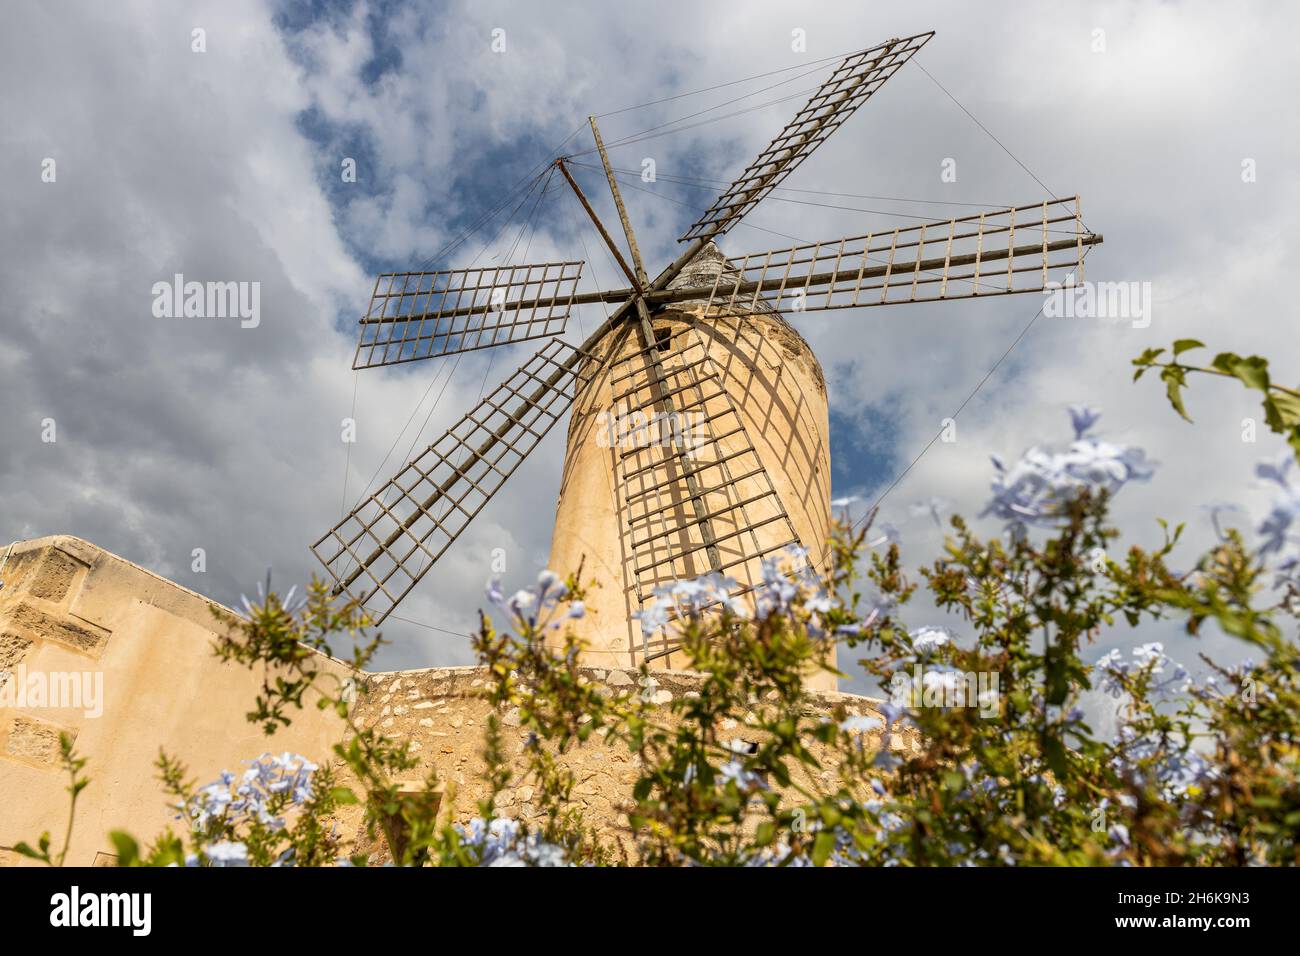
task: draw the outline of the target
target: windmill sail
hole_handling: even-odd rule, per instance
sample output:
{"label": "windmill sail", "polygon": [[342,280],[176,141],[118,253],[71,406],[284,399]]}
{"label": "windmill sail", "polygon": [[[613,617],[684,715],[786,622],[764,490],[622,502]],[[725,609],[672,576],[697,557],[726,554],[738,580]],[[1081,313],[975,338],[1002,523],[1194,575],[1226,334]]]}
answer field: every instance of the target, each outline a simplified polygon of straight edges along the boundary
{"label": "windmill sail", "polygon": [[373,624],[381,623],[442,555],[571,405],[590,377],[583,370],[586,354],[558,340],[548,343],[447,432],[312,545],[312,550],[336,584],[335,593],[345,592],[365,607]]}
{"label": "windmill sail", "polygon": [[[813,311],[1029,292],[1082,279],[1085,252],[1103,238],[1083,228],[1077,196],[727,259],[711,242],[727,231],[775,188],[934,36],[924,33],[871,47],[845,58],[802,109],[683,236],[691,245],[649,282],[595,120],[590,122],[633,259],[629,288],[577,292],[583,262],[381,274],[361,326],[353,368],[384,366],[561,334],[573,307],[586,302],[618,306],[578,349],[553,340],[439,439],[311,546],[335,584],[381,623],[427,573],[552,427],[580,398],[592,416],[610,412],[629,427],[660,432],[656,441],[617,438],[608,453],[577,448],[571,429],[569,455],[576,478],[558,506],[576,528],[551,543],[564,571],[594,553],[607,568],[623,563],[623,588],[607,589],[609,611],[621,632],[628,606],[646,608],[657,588],[713,571],[734,578],[742,591],[762,581],[765,561],[794,544],[822,545],[830,520],[825,384],[815,356],[774,312]],[[616,259],[623,256],[559,158],[555,160]],[[645,625],[640,659],[665,658],[675,650]],[[589,526],[581,520],[612,470],[617,482]],[[603,636],[605,650],[636,657],[630,632]],[[806,552],[788,564],[818,564]],[[641,345],[623,348],[634,334]]]}
{"label": "windmill sail", "polygon": [[[696,330],[677,330],[663,353],[648,346],[621,357],[610,369],[613,407],[628,432],[611,441],[628,581],[642,609],[654,598],[653,589],[715,570],[736,579],[743,591],[761,579],[761,560],[800,542],[792,523],[751,440],[722,375]],[[673,647],[643,633],[643,654],[648,660],[667,655]],[[669,419],[663,415],[666,406],[673,408]]]}
{"label": "windmill sail", "polygon": [[357,369],[396,364],[515,342],[558,335],[564,332],[583,264],[577,261],[438,271],[380,274],[366,316],[360,320],[360,334],[353,367]]}
{"label": "windmill sail", "polygon": [[997,210],[966,217],[731,258],[709,294],[709,305],[720,314],[747,313],[763,308],[792,312],[898,304],[1041,291],[1054,282],[1082,282],[1085,251],[1102,239],[1083,228],[1077,197]]}
{"label": "windmill sail", "polygon": [[934,35],[932,31],[903,39],[895,39],[848,56],[793,119],[682,237],[680,241],[712,238],[724,233],[770,192]]}

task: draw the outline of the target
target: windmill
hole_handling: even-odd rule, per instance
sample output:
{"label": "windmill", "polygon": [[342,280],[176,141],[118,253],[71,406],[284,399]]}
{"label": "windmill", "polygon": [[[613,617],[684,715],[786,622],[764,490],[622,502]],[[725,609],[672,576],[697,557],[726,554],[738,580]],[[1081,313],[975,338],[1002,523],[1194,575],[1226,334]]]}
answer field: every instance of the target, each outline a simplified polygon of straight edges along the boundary
{"label": "windmill", "polygon": [[[816,565],[830,524],[827,406],[820,365],[782,314],[1039,292],[1058,279],[1081,280],[1085,249],[1103,240],[1083,226],[1077,196],[727,258],[715,244],[934,36],[930,32],[883,43],[845,57],[792,120],[681,237],[685,250],[652,279],[647,271],[595,118],[589,123],[627,243],[626,258],[570,173],[567,156],[554,160],[628,281],[622,289],[578,293],[582,261],[380,274],[360,330],[354,369],[393,365],[536,338],[549,340],[510,377],[311,546],[340,593],[356,599],[378,624],[406,597],[558,421],[573,408],[550,564],[560,572],[584,568],[604,581],[590,625],[588,660],[598,666],[672,665],[675,647],[662,635],[640,630],[636,615],[665,584],[714,571],[733,579],[741,591],[760,581],[763,562],[802,542]],[[572,307],[586,302],[617,306],[599,327],[576,347],[561,340]]]}

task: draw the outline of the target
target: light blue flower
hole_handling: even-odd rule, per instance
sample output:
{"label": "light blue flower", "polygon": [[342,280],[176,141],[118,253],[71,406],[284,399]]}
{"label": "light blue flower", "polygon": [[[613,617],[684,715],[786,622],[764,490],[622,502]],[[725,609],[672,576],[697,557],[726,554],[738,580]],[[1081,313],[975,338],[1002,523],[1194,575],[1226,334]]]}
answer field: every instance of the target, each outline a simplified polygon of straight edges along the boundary
{"label": "light blue flower", "polygon": [[504,818],[496,818],[489,822],[477,817],[469,822],[468,827],[456,825],[463,842],[477,851],[480,867],[569,866],[563,847],[543,841],[538,833],[528,833],[515,821]]}
{"label": "light blue flower", "polygon": [[740,761],[733,759],[720,767],[719,772],[724,782],[733,782],[742,792],[763,787],[762,780],[754,773],[746,769]]}
{"label": "light blue flower", "polygon": [[244,843],[233,841],[221,841],[207,845],[204,849],[204,854],[213,866],[228,867],[248,866],[248,849]]}
{"label": "light blue flower", "polygon": [[638,619],[643,630],[650,635],[657,634],[667,626],[668,620],[673,608],[671,602],[661,600],[653,602],[641,611],[634,612],[632,616]]}
{"label": "light blue flower", "polygon": [[1009,468],[994,458],[996,473],[991,486],[993,493],[981,516],[994,516],[1006,521],[1008,531],[1015,538],[1024,537],[1028,526],[1055,526],[1062,520],[1068,504],[1084,490],[1103,491],[1113,494],[1129,482],[1149,479],[1154,470],[1141,449],[1077,436],[1065,451],[1053,452],[1035,446],[1026,451],[1019,461]]}
{"label": "light blue flower", "polygon": [[1132,655],[1137,658],[1140,665],[1150,664],[1153,668],[1153,673],[1160,673],[1165,663],[1168,659],[1163,651],[1163,644],[1159,642],[1150,642],[1132,649]]}
{"label": "light blue flower", "polygon": [[852,733],[865,733],[883,728],[884,724],[880,718],[867,715],[860,715],[847,718],[839,723],[840,730]]}
{"label": "light blue flower", "polygon": [[928,514],[932,519],[937,527],[942,527],[941,514],[950,509],[951,503],[948,499],[932,496],[927,501],[914,503],[909,508],[909,513],[915,516],[922,516]]}
{"label": "light blue flower", "polygon": [[915,650],[924,657],[928,657],[932,653],[939,648],[951,644],[952,640],[951,634],[944,628],[940,627],[927,626],[919,629],[912,634],[912,645]]}
{"label": "light blue flower", "polygon": [[1288,485],[1287,475],[1294,463],[1294,458],[1289,449],[1284,449],[1274,460],[1267,460],[1257,463],[1255,470],[1257,477],[1267,481],[1273,482],[1284,488]]}
{"label": "light blue flower", "polygon": [[830,612],[836,605],[835,599],[823,588],[819,588],[816,592],[808,596],[805,600],[805,607],[809,610],[817,614],[825,614]]}
{"label": "light blue flower", "polygon": [[1267,554],[1281,551],[1288,544],[1288,535],[1300,514],[1300,487],[1289,486],[1275,499],[1272,509],[1257,530],[1265,539],[1260,548],[1261,553]]}
{"label": "light blue flower", "polygon": [[905,716],[905,709],[889,701],[887,701],[879,705],[878,710],[886,721],[887,725],[891,726]]}
{"label": "light blue flower", "polygon": [[1082,438],[1085,434],[1100,418],[1101,410],[1091,408],[1085,405],[1071,405],[1068,409],[1076,439]]}

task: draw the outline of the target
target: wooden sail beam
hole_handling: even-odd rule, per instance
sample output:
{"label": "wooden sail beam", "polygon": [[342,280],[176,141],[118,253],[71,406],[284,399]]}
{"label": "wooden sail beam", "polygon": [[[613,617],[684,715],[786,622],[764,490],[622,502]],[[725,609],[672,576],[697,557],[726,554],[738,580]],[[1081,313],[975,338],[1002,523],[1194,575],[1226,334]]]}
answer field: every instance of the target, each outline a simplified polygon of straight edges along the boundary
{"label": "wooden sail beam", "polygon": [[[908,271],[941,272],[946,265],[951,268],[1043,254],[1077,249],[1102,243],[1104,238],[1101,234],[1086,234],[1079,237],[1018,246],[1013,249],[994,249],[956,256],[941,256],[920,260],[906,260],[898,264]],[[709,299],[717,290],[738,296],[779,290],[790,283],[783,276],[768,279],[744,281],[731,285],[720,281],[717,286],[703,286],[668,289],[651,287],[643,296],[648,305],[655,306],[696,299]],[[637,290],[633,288],[618,289],[575,294],[562,300],[571,304],[624,303],[630,307]],[[847,271],[831,270],[800,278],[799,285],[822,286],[839,281],[847,276]],[[510,310],[542,307],[551,302],[551,298],[508,301],[503,308]],[[891,273],[890,264],[883,264],[862,269],[860,277],[864,279],[883,278]],[[389,319],[361,319],[362,323],[393,321]],[[466,311],[443,313],[443,317],[470,313]],[[859,269],[852,272],[855,279],[859,277]],[[404,318],[407,322],[419,316]],[[1016,291],[1038,291],[1033,289]]]}

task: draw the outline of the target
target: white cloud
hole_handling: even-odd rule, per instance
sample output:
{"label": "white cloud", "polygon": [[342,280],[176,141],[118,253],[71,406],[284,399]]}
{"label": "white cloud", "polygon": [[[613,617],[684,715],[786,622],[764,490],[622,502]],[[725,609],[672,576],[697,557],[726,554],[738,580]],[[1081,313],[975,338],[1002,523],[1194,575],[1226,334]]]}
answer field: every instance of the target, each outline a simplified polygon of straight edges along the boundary
{"label": "white cloud", "polygon": [[[491,3],[405,7],[378,30],[368,5],[284,36],[264,4],[248,0],[181,10],[138,4],[21,7],[0,40],[0,149],[3,313],[0,513],[12,537],[72,531],[227,601],[271,565],[287,585],[314,570],[305,547],[340,511],[345,453],[337,433],[352,404],[351,333],[339,324],[364,306],[372,264],[410,266],[432,254],[509,186],[503,156],[534,163],[587,116],[797,64],[899,35],[939,29],[918,60],[1054,190],[1082,193],[1085,219],[1107,239],[1088,261],[1090,277],[1152,281],[1156,316],[1149,330],[1041,319],[960,416],[958,443],[934,445],[891,495],[884,509],[920,560],[939,542],[929,518],[908,518],[907,505],[938,494],[969,515],[984,502],[990,452],[1012,457],[1034,440],[1067,435],[1067,403],[1102,405],[1104,434],[1143,445],[1162,465],[1153,483],[1125,490],[1117,515],[1138,542],[1155,540],[1154,513],[1193,523],[1189,555],[1210,533],[1196,506],[1226,497],[1260,509],[1259,493],[1248,488],[1252,463],[1274,444],[1242,445],[1239,421],[1259,408],[1232,383],[1196,382],[1189,399],[1195,430],[1165,408],[1156,382],[1130,385],[1128,360],[1145,347],[1192,335],[1220,348],[1268,353],[1282,370],[1300,367],[1282,283],[1295,214],[1293,59],[1261,54],[1260,43],[1295,26],[1295,11],[1236,9],[1230,31],[1218,6],[1098,4],[1065,12],[1032,5],[933,5],[922,11],[747,3],[744,11],[700,4],[525,6]],[[992,366],[1041,303],[1031,297],[804,317],[797,323],[824,360],[837,412],[890,423],[891,446],[865,450],[905,466]],[[795,188],[1003,205],[1042,198],[1038,185],[916,68],[896,77],[786,183]],[[460,632],[472,626],[490,549],[506,546],[521,578],[546,559],[562,440],[553,435],[399,613]],[[601,119],[616,165],[633,168],[652,156],[661,174],[730,180],[800,105],[794,101],[620,148],[620,138],[737,95],[725,89]],[[435,362],[361,375],[348,492],[355,498],[440,369]],[[149,286],[179,271],[192,278],[261,281],[264,320],[260,329],[150,317]],[[417,451],[527,356],[528,346],[497,357],[468,355],[429,418]],[[530,258],[593,255],[585,282],[615,276],[566,195],[545,205]],[[811,239],[861,232],[884,217],[767,200],[748,223]],[[637,189],[626,193],[647,259],[658,265],[675,255],[685,211]],[[384,660],[390,667],[467,660],[464,643],[406,626]],[[730,254],[786,243],[757,228],[737,227],[723,243]],[[329,188],[345,148],[359,148],[359,189]],[[654,190],[702,209],[712,194],[659,181]],[[869,498],[889,482],[875,477],[835,489]],[[917,211],[917,205],[848,198],[842,205]],[[194,546],[210,553],[206,578],[188,572]],[[39,421],[58,418],[58,444],[39,442]],[[189,52],[190,29],[207,29],[208,53]],[[39,182],[44,156],[58,159],[58,183]],[[1240,182],[1241,158],[1258,160],[1259,182]],[[958,160],[957,184],[938,181],[943,158]],[[807,29],[808,54],[790,51],[792,28]],[[507,30],[507,54],[490,52],[492,28]],[[813,77],[772,90],[770,97],[816,85]],[[1096,27],[1106,29],[1107,52],[1090,51]],[[599,178],[579,170],[603,210]],[[879,437],[840,435],[842,449]],[[589,331],[601,313],[589,308],[580,319]],[[375,61],[399,65],[374,79]],[[583,131],[565,149],[588,149]]]}

